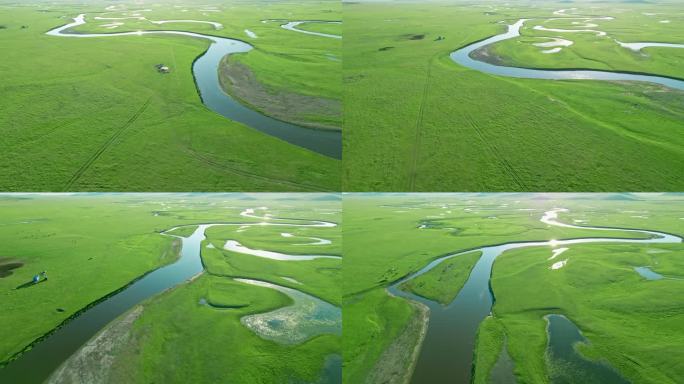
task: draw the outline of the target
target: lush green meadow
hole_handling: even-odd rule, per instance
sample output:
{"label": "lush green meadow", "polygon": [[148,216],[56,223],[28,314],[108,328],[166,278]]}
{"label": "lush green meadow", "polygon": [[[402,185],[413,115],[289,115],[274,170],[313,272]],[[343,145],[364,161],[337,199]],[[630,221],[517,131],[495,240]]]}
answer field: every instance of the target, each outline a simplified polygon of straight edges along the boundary
{"label": "lush green meadow", "polygon": [[[607,363],[633,383],[678,383],[684,375],[678,356],[683,353],[684,333],[681,295],[676,294],[682,289],[682,263],[684,252],[681,245],[656,246],[604,245],[571,246],[562,256],[569,261],[561,270],[549,270],[548,250],[540,249],[521,250],[507,253],[497,260],[493,271],[492,286],[496,301],[493,320],[503,328],[503,336],[508,342],[508,351],[515,363],[515,375],[525,382],[549,382],[549,375],[556,367],[546,358],[547,339],[545,315],[550,313],[563,314],[576,324],[590,343],[578,345],[578,350],[586,357]],[[634,271],[634,267],[646,265],[671,278],[649,282]],[[500,347],[478,349],[478,359],[495,359],[501,351]],[[475,382],[486,382],[488,367],[485,363],[480,370],[476,364],[478,378]],[[487,339],[491,326],[481,330],[480,337]]]}
{"label": "lush green meadow", "polygon": [[[493,52],[507,65],[540,68],[579,68],[647,73],[662,75],[684,79],[684,73],[680,64],[684,58],[684,48],[649,47],[637,52],[621,47],[615,40],[623,42],[655,42],[681,44],[684,40],[684,31],[680,26],[684,19],[684,8],[677,3],[651,5],[651,10],[643,6],[635,6],[623,8],[610,3],[604,3],[599,6],[594,6],[589,9],[570,10],[563,16],[549,14],[546,18],[541,16],[539,11],[532,11],[522,14],[534,18],[526,23],[521,38],[508,40],[497,44],[492,47]],[[546,41],[542,37],[558,37],[573,41],[572,45],[552,54],[541,52],[545,49],[532,44]],[[605,32],[606,36],[599,36],[593,32],[555,32],[532,29],[538,25],[554,29],[585,29]],[[595,24],[595,27],[585,27],[586,23],[574,17],[593,17],[612,16],[613,20],[590,19],[587,23]],[[569,20],[556,19],[565,17]]]}
{"label": "lush green meadow", "polygon": [[[410,332],[419,311],[403,299],[388,295],[385,288],[410,273],[418,270],[437,257],[478,247],[516,241],[547,240],[597,236],[597,231],[548,226],[539,221],[545,211],[558,207],[570,209],[559,217],[561,221],[583,225],[614,226],[628,228],[645,228],[681,234],[681,209],[672,209],[681,205],[681,195],[639,195],[621,194],[599,195],[564,194],[358,194],[344,196],[344,319],[345,383],[381,382],[376,373],[388,350],[397,348],[393,341]],[[567,273],[575,255],[585,248],[596,250],[582,258],[592,272],[581,278],[557,280],[553,288],[545,291],[552,298],[562,297],[575,313],[584,307],[572,304],[584,300],[588,306],[596,305],[587,295],[607,281],[618,282],[618,278],[604,273],[603,266],[615,262],[619,266],[613,267],[631,283],[643,281],[630,266],[653,265],[654,261],[641,253],[646,247],[616,244],[584,246],[566,252],[571,261],[560,271],[549,271],[548,250],[516,250],[516,254],[535,253],[534,266],[507,254],[494,264],[494,283],[510,280],[526,287],[524,294],[511,285],[494,284],[496,300],[495,315],[481,324],[476,357],[478,382],[487,382],[490,370],[498,358],[503,342],[501,335],[507,335],[511,357],[519,359],[522,353],[534,353],[525,349],[525,331],[518,332],[516,341],[499,319],[499,289],[509,306],[515,306],[520,294],[525,295],[533,308],[556,307],[548,303],[538,304],[547,295],[534,295],[547,281],[531,284],[533,271],[547,274],[550,279],[556,277],[551,272]],[[474,262],[466,256],[448,261],[404,286],[419,295],[444,303],[450,302],[466,279]],[[681,253],[681,246],[665,246],[671,253],[656,254],[658,261],[655,271],[673,277],[681,275],[675,256]],[[526,315],[535,319],[530,327],[536,327],[534,345],[541,354],[530,358],[530,366],[544,362],[545,324],[540,311],[531,311]],[[617,306],[630,291],[620,284],[608,284],[607,290],[618,295],[612,303]],[[523,382],[535,377],[532,368],[516,366],[516,376]],[[667,291],[660,291],[659,303],[668,303],[663,311],[671,311],[677,306]],[[634,239],[636,234],[616,231],[600,234]],[[505,260],[511,260],[522,271],[500,267]],[[411,364],[409,350],[413,345],[404,345],[405,367]],[[674,320],[662,320],[669,331],[677,331]],[[575,299],[571,290],[583,290],[585,297]],[[410,369],[394,370],[396,375],[411,375]],[[519,312],[510,309],[511,324],[520,320],[511,316]],[[612,252],[624,253],[628,256],[612,258]],[[635,322],[659,315],[656,311]],[[616,311],[614,319],[628,314]],[[568,295],[560,295],[556,290],[568,290]],[[592,262],[593,255],[601,256],[599,261]],[[599,280],[591,282],[592,276],[601,276]],[[618,310],[613,306],[602,311]],[[644,219],[630,216],[649,216]],[[515,355],[511,348],[519,348]],[[403,382],[401,376],[393,379]],[[659,295],[654,291],[648,295]]]}
{"label": "lush green meadow", "polygon": [[[142,313],[131,329],[130,343],[123,347],[116,359],[109,374],[112,382],[147,383],[151,382],[198,383],[228,382],[235,383],[274,383],[289,377],[293,382],[317,382],[322,372],[326,355],[340,354],[339,337],[330,335],[322,335],[299,345],[284,345],[262,339],[240,323],[240,318],[248,314],[266,312],[289,304],[289,299],[275,290],[247,285],[207,274],[186,285],[146,302]],[[240,308],[220,309],[200,305],[199,301],[207,296],[211,297],[212,305],[245,306]],[[228,296],[221,301],[214,299],[220,292]],[[99,369],[97,364],[89,369]]]}
{"label": "lush green meadow", "polygon": [[[23,195],[2,195],[0,199],[0,233],[4,246],[0,257],[18,260],[24,265],[0,280],[3,310],[0,318],[3,325],[0,341],[0,361],[4,361],[87,305],[116,290],[148,271],[176,260],[181,243],[158,233],[178,222],[178,218],[164,215],[154,216],[154,211],[162,208],[146,198],[129,197],[123,198],[109,197],[105,198],[56,196],[50,197]],[[20,288],[40,271],[47,271],[48,281],[37,285]]]}
{"label": "lush green meadow", "polygon": [[[83,308],[151,270],[175,261],[181,249],[179,240],[159,232],[181,225],[171,233],[177,236],[189,236],[199,223],[260,223],[262,218],[239,215],[246,209],[265,205],[274,217],[286,217],[280,223],[303,224],[302,220],[323,220],[338,223],[341,217],[339,197],[335,195],[241,194],[105,194],[47,195],[0,195],[0,235],[5,245],[0,260],[16,260],[23,265],[0,277],[3,328],[0,345],[3,362]],[[236,225],[210,228],[200,248],[205,273],[138,305],[111,323],[90,342],[96,352],[82,354],[69,360],[66,370],[77,368],[82,377],[106,377],[105,382],[214,382],[224,380],[239,383],[270,383],[286,377],[296,382],[317,382],[329,368],[331,356],[340,356],[341,339],[338,335],[322,334],[296,344],[282,344],[264,339],[240,323],[245,315],[267,312],[293,304],[290,297],[274,289],[251,285],[232,279],[238,277],[267,281],[304,292],[340,306],[341,259],[321,259],[309,261],[278,261],[221,250],[226,239],[238,239],[246,245],[283,253],[296,251],[300,237],[285,238],[269,227],[254,226],[245,231]],[[307,245],[311,253],[341,255],[340,227],[322,228],[288,227],[278,227],[297,236],[318,236],[332,241],[328,246]],[[47,270],[48,280],[35,285],[27,284],[33,275]],[[93,357],[101,354],[111,357],[105,364]]]}
{"label": "lush green meadow", "polygon": [[341,36],[343,33],[343,28],[341,24],[329,23],[319,23],[313,22],[311,23],[304,23],[297,26],[298,29],[328,34]]}
{"label": "lush green meadow", "polygon": [[443,304],[447,305],[453,301],[467,280],[470,272],[472,268],[481,256],[481,252],[472,252],[443,262],[436,268],[424,274],[402,284],[401,289]]}
{"label": "lush green meadow", "polygon": [[[507,78],[483,73],[456,65],[448,55],[458,48],[505,31],[505,25],[521,18],[551,18],[556,10],[577,6],[576,13],[603,14],[619,9],[613,21],[597,21],[600,27],[626,42],[655,40],[681,43],[681,30],[671,34],[683,12],[680,4],[672,2],[664,9],[673,22],[652,28],[655,19],[641,13],[660,12],[660,4],[616,2],[600,4],[551,2],[511,2],[507,7],[495,2],[472,4],[434,1],[397,3],[377,2],[350,2],[344,4],[344,80],[345,130],[343,183],[345,190],[420,191],[681,191],[684,153],[681,131],[684,118],[684,93],[644,83],[587,81],[555,81]],[[561,37],[579,41],[559,54],[539,54],[526,65],[553,68],[584,67],[643,72],[681,77],[681,49],[646,48],[646,55],[636,55],[607,38],[600,38],[601,45],[590,42],[593,34],[565,33]],[[514,39],[496,48],[507,54],[514,50],[517,64],[531,56],[528,45]],[[530,31],[535,19],[523,31],[523,42],[542,31]]]}
{"label": "lush green meadow", "polygon": [[[222,23],[223,29],[216,30],[209,24],[187,23],[154,24],[140,20],[96,20],[89,17],[123,17],[124,9],[104,10],[111,2],[91,2],[85,5],[65,1],[56,3],[1,3],[0,11],[0,49],[6,53],[0,67],[3,74],[0,126],[3,136],[0,187],[6,191],[113,190],[150,191],[222,191],[339,190],[339,161],[297,147],[216,114],[201,103],[191,72],[192,61],[207,49],[208,41],[178,36],[140,36],[82,39],[47,36],[44,32],[68,22],[78,14],[85,13],[88,21],[79,31],[118,32],[129,30],[180,29],[246,40],[256,48],[240,58],[264,87],[333,100],[340,98],[339,63],[328,59],[326,53],[339,54],[335,41],[283,30],[275,23],[261,23],[266,18],[320,18],[331,13],[337,19],[336,2],[277,3],[261,2],[216,2],[217,12],[202,11],[200,6],[169,1],[148,7],[152,11],[138,13],[152,20],[185,19],[211,20]],[[172,71],[168,74],[159,74],[153,65],[164,62]],[[125,9],[137,10],[146,7],[126,2]],[[112,22],[123,22],[115,30],[103,26]],[[249,39],[244,29],[256,32],[259,38]],[[306,116],[315,123],[317,116]]]}
{"label": "lush green meadow", "polygon": [[[244,232],[238,232],[240,226],[211,228],[206,232],[207,238],[202,245],[202,260],[206,270],[201,277],[144,303],[142,313],[130,329],[130,341],[117,354],[108,376],[112,382],[208,382],[225,381],[233,383],[269,383],[287,380],[294,382],[329,382],[321,378],[328,356],[340,354],[341,337],[329,334],[319,335],[300,344],[281,344],[263,339],[239,322],[242,317],[250,314],[267,312],[291,304],[292,300],[287,296],[273,289],[256,287],[235,281],[233,277],[257,279],[296,289],[321,298],[336,305],[340,305],[340,260],[277,261],[221,250],[226,238],[238,239],[246,245],[258,245],[271,251],[289,252],[293,249],[291,245],[280,241],[280,233],[268,227],[252,227]],[[312,203],[293,201],[285,203],[275,201],[268,212],[276,216],[291,217],[294,211],[309,219],[339,221],[337,215],[319,216],[311,213],[312,207],[334,210],[340,206],[339,201]],[[320,235],[333,241],[331,247],[340,248],[340,227],[319,229]],[[201,303],[204,298],[210,306]],[[315,251],[318,246],[309,246]],[[288,227],[279,228],[284,232]],[[270,235],[272,243],[267,240]]]}

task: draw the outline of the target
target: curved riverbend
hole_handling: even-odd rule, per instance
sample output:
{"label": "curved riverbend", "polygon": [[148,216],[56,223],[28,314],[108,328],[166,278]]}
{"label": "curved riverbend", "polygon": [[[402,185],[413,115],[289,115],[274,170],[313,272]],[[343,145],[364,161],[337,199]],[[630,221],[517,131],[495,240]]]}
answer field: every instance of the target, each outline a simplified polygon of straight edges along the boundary
{"label": "curved riverbend", "polygon": [[278,252],[265,250],[253,249],[247,247],[235,240],[227,240],[223,248],[225,250],[242,254],[276,260],[297,261],[306,261],[324,258],[341,259],[341,256],[325,255],[295,255],[285,254]]}
{"label": "curved riverbend", "polygon": [[630,49],[634,51],[640,51],[645,48],[653,47],[668,48],[684,48],[684,44],[667,43],[649,42],[642,42],[626,43],[615,40],[617,44],[625,48]]}
{"label": "curved riverbend", "polygon": [[575,347],[575,343],[586,343],[587,341],[575,324],[563,315],[552,314],[544,316],[547,323],[547,348],[548,358],[552,363],[565,368],[551,371],[550,382],[555,383],[572,382],[577,380],[576,372],[591,372],[580,377],[582,382],[621,384],[629,384],[629,382],[616,371],[598,361],[590,361],[581,356]]}
{"label": "curved riverbend", "polygon": [[[562,240],[517,242],[488,246],[456,253],[439,258],[429,263],[423,268],[391,285],[388,290],[391,294],[425,304],[430,310],[429,325],[413,375],[412,383],[435,382],[471,382],[472,362],[477,330],[481,321],[490,315],[494,300],[490,287],[490,280],[493,264],[496,258],[507,250],[532,247],[550,247],[555,256],[559,256],[562,251],[554,253],[553,248],[576,244],[591,243],[638,243],[642,244],[667,243],[682,243],[682,238],[670,234],[646,230],[582,226],[571,225],[557,221],[558,213],[568,211],[561,208],[546,211],[541,220],[544,224],[586,230],[630,232],[649,235],[648,239],[634,239],[603,237]],[[403,283],[429,271],[444,261],[474,251],[481,251],[482,255],[473,268],[466,282],[454,300],[446,306],[399,289]]]}
{"label": "curved riverbend", "polygon": [[292,305],[279,308],[269,312],[253,314],[245,316],[240,319],[241,323],[261,337],[282,344],[298,344],[320,334],[329,334],[342,335],[342,316],[341,309],[316,297],[294,289],[259,280],[237,278],[234,280],[247,284],[275,289],[289,296],[293,301]]}
{"label": "curved riverbend", "polygon": [[310,31],[297,28],[300,25],[306,23],[317,23],[338,24],[342,23],[338,21],[322,21],[312,20],[310,21],[292,21],[285,24],[281,25],[282,28],[289,30],[306,34],[314,35],[329,38],[342,39],[342,36],[338,35],[322,33],[318,32]]}
{"label": "curved riverbend", "polygon": [[253,47],[249,44],[239,40],[191,32],[172,30],[164,30],[106,33],[77,33],[68,31],[78,26],[86,24],[85,14],[79,14],[72,22],[48,31],[46,35],[63,37],[86,38],[126,36],[137,36],[157,34],[168,34],[185,36],[209,40],[211,44],[205,53],[198,57],[193,63],[192,70],[201,100],[211,110],[233,120],[290,143],[332,158],[341,159],[342,147],[341,131],[312,129],[278,120],[262,114],[243,105],[224,92],[219,83],[218,72],[219,63],[224,56],[236,53],[244,53],[250,51]]}
{"label": "curved riverbend", "polygon": [[590,80],[613,81],[636,81],[653,83],[680,90],[684,90],[684,81],[667,77],[634,73],[588,70],[552,70],[502,66],[484,62],[471,58],[471,53],[480,48],[502,41],[520,36],[520,29],[528,19],[520,19],[515,23],[508,26],[508,31],[469,45],[451,53],[450,58],[459,65],[486,73],[495,75],[518,78],[557,80]]}
{"label": "curved riverbend", "polygon": [[307,23],[313,23],[336,24],[341,24],[341,21],[310,20],[289,21],[280,19],[269,19],[267,20],[262,20],[262,23],[273,22],[284,22],[284,24],[280,24],[281,28],[292,31],[306,34],[329,38],[342,39],[342,36],[339,35],[329,34],[318,32],[305,30],[297,28],[297,26]]}
{"label": "curved riverbend", "polygon": [[[161,234],[181,239],[182,245],[180,258],[172,264],[157,269],[145,275],[128,285],[88,307],[63,323],[60,327],[43,337],[6,366],[0,369],[0,382],[42,383],[65,361],[93,336],[113,320],[143,301],[151,297],[185,282],[203,272],[200,249],[207,229],[214,226],[262,226],[266,225],[304,227],[336,227],[336,223],[301,219],[297,219],[303,224],[291,223],[270,223],[262,222],[197,224],[174,227]],[[198,226],[189,238],[171,234],[175,229],[190,226]]]}

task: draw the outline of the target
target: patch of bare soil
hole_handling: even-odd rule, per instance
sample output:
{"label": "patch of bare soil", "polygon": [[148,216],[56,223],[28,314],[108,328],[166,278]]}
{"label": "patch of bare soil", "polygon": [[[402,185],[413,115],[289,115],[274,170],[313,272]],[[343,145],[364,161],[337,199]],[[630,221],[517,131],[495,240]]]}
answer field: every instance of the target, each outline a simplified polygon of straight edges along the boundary
{"label": "patch of bare soil", "polygon": [[366,379],[366,384],[409,384],[427,330],[429,317],[429,308],[421,303],[414,302],[410,302],[417,310],[416,314],[409,322],[402,332],[389,346],[382,354]]}
{"label": "patch of bare soil", "polygon": [[268,88],[258,81],[252,71],[245,65],[234,60],[231,55],[224,58],[219,65],[219,78],[222,88],[229,94],[244,103],[249,105],[267,115],[284,121],[311,128],[339,130],[340,126],[313,120],[309,116],[321,116],[327,118],[339,120],[342,112],[341,101],[320,97],[309,96],[283,90],[276,90]]}
{"label": "patch of bare soil", "polygon": [[490,46],[484,46],[470,53],[470,57],[477,60],[496,65],[504,65],[505,63],[503,58],[495,54],[490,48]]}
{"label": "patch of bare soil", "polygon": [[100,384],[112,382],[109,376],[113,365],[119,352],[125,348],[131,336],[131,326],[143,311],[143,307],[139,305],[122,317],[116,320],[107,326],[98,334],[90,340],[56,370],[47,382],[49,384]]}
{"label": "patch of bare soil", "polygon": [[8,277],[13,274],[13,270],[21,267],[25,264],[21,261],[16,259],[10,258],[0,258],[0,278]]}

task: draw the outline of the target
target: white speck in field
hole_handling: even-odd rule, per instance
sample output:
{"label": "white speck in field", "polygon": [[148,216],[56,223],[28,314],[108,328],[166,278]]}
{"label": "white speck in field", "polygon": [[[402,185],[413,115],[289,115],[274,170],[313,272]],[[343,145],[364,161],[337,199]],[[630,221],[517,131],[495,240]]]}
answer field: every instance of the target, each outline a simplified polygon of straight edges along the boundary
{"label": "white speck in field", "polygon": [[586,32],[590,32],[594,33],[598,36],[605,36],[608,34],[605,32],[596,30],[586,29],[578,29],[574,30],[570,29],[571,30],[565,29],[547,28],[540,25],[537,25],[533,27],[534,30],[538,30],[552,32],[564,32],[571,33]]}
{"label": "white speck in field", "polygon": [[245,29],[244,31],[249,37],[253,38],[257,38],[258,36],[253,32],[248,29]]}
{"label": "white speck in field", "polygon": [[550,268],[552,270],[556,270],[562,268],[567,264],[568,260],[569,259],[565,259],[565,260],[554,263]]}
{"label": "white speck in field", "polygon": [[534,46],[547,48],[554,47],[563,47],[570,46],[574,44],[574,42],[570,40],[559,38],[543,37],[546,39],[550,39],[551,41],[536,43],[533,44]]}
{"label": "white speck in field", "polygon": [[670,20],[663,20],[659,21],[659,23],[667,24],[671,22]]}
{"label": "white speck in field", "polygon": [[546,54],[552,54],[560,52],[563,49],[559,47],[555,48],[554,48],[547,50],[540,51],[543,53]]}
{"label": "white speck in field", "polygon": [[548,260],[552,260],[558,256],[559,255],[568,250],[570,248],[560,248],[552,250],[552,256],[547,259]]}
{"label": "white speck in field", "polygon": [[283,279],[291,282],[297,284],[301,284],[299,285],[303,284],[299,281],[293,278],[282,276],[280,277],[283,278]]}

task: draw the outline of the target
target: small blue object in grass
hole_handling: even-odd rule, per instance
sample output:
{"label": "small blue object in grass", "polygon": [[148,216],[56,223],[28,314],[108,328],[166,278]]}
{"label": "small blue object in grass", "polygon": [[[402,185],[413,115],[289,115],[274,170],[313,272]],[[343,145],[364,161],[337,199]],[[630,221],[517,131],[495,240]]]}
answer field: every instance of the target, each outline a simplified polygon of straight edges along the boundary
{"label": "small blue object in grass", "polygon": [[33,276],[32,281],[35,285],[35,283],[39,283],[41,281],[41,277],[43,280],[47,280],[47,273],[48,272],[44,271],[39,274]]}

